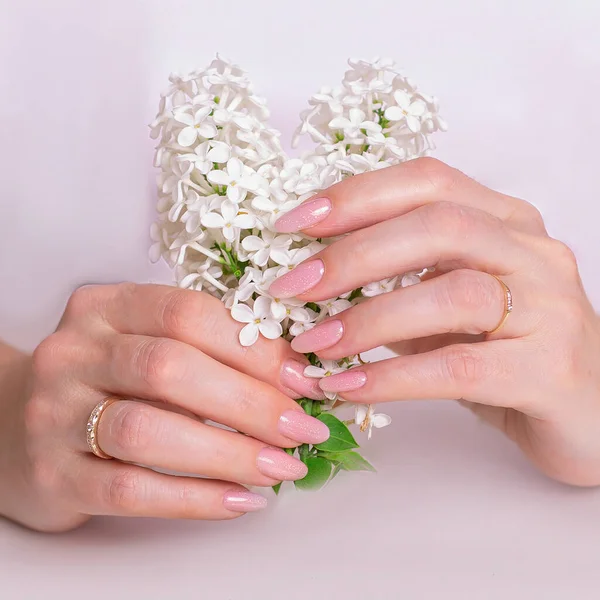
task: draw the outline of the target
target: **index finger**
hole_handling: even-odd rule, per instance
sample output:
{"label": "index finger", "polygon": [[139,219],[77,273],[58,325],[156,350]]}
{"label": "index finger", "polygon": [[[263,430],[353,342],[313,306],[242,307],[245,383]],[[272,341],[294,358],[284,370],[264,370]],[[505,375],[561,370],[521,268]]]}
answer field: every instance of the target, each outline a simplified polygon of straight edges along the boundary
{"label": "index finger", "polygon": [[305,357],[293,351],[285,339],[268,340],[261,337],[252,347],[243,347],[238,340],[240,324],[233,319],[222,302],[209,294],[162,285],[122,283],[108,286],[87,286],[75,292],[64,315],[95,310],[110,327],[120,333],[161,338],[170,338],[194,347],[223,364],[271,385],[292,398],[306,397],[314,399],[323,399],[324,395],[315,380],[304,376],[304,369],[309,363]]}
{"label": "index finger", "polygon": [[531,220],[526,218],[522,207],[529,206],[526,202],[491,190],[453,168],[435,159],[427,157],[413,160],[394,166],[349,177],[325,190],[279,218],[275,225],[276,230],[282,233],[302,231],[313,237],[326,238],[361,229],[380,222],[409,213],[420,207],[433,202],[445,201],[482,210],[505,221],[523,222],[522,226],[531,227]]}

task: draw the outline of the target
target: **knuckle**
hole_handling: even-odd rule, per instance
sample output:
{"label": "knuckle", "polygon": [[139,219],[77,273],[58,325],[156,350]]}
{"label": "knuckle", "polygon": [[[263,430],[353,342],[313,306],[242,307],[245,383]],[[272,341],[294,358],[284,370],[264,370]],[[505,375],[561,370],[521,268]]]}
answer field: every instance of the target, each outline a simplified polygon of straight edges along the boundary
{"label": "knuckle", "polygon": [[97,286],[84,286],[77,289],[71,294],[64,313],[67,318],[78,318],[88,313],[94,306],[97,293]]}
{"label": "knuckle", "polygon": [[43,378],[61,369],[65,362],[67,351],[67,346],[62,334],[54,333],[42,341],[35,349],[32,355],[32,369],[34,377],[39,378]]}
{"label": "knuckle", "polygon": [[471,345],[457,345],[449,347],[447,351],[442,354],[443,360],[443,370],[452,380],[461,385],[470,385],[489,375],[490,370],[489,366],[479,352]]}
{"label": "knuckle", "polygon": [[499,294],[496,288],[497,283],[492,278],[480,273],[470,270],[462,269],[449,272],[446,278],[441,278],[445,282],[440,287],[440,303],[444,302],[456,310],[461,312],[479,310],[493,305]]}
{"label": "knuckle", "polygon": [[533,224],[536,230],[545,231],[545,223],[541,212],[532,204],[524,200],[519,199],[517,202],[516,212],[520,214],[523,219],[527,222]]}
{"label": "knuckle", "polygon": [[462,238],[466,234],[472,232],[476,225],[476,220],[473,212],[466,207],[454,203],[441,201],[432,203],[424,206],[417,213],[421,218],[421,222],[426,232],[433,238],[439,238],[441,233],[449,234],[455,238]]}
{"label": "knuckle", "polygon": [[150,389],[160,392],[166,390],[174,383],[181,380],[181,366],[184,361],[177,358],[178,351],[175,343],[165,338],[153,338],[139,343],[133,353],[132,365],[138,376]]}
{"label": "knuckle", "polygon": [[159,308],[160,319],[163,330],[170,336],[175,337],[179,337],[183,334],[191,329],[198,320],[203,318],[202,309],[203,304],[202,299],[204,295],[190,293],[183,290],[175,290],[166,296],[162,304]]}
{"label": "knuckle", "polygon": [[409,167],[413,169],[418,180],[422,181],[424,186],[428,187],[433,193],[447,192],[456,186],[464,176],[461,172],[453,168],[439,160],[431,157],[420,157],[405,164]]}
{"label": "knuckle", "polygon": [[111,476],[105,488],[105,501],[111,508],[134,512],[141,501],[143,501],[143,486],[138,473],[132,469],[124,469]]}
{"label": "knuckle", "polygon": [[549,255],[552,262],[558,269],[572,276],[578,276],[578,268],[577,259],[573,251],[569,246],[562,242],[554,239],[549,239],[547,245]]}
{"label": "knuckle", "polygon": [[150,408],[141,403],[137,402],[124,403],[116,417],[114,428],[111,428],[111,436],[118,447],[124,450],[142,450],[148,447],[151,442],[155,439],[157,427]]}

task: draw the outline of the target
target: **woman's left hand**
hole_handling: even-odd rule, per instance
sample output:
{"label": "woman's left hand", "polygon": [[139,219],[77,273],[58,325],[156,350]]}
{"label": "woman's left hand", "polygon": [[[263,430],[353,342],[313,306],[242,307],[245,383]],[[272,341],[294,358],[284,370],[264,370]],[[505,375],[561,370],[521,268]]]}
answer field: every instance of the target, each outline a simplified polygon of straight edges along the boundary
{"label": "woman's left hand", "polygon": [[[282,233],[301,230],[313,237],[329,237],[352,232],[277,280],[269,291],[278,297],[298,296],[307,301],[321,301],[380,280],[434,266],[436,273],[419,284],[379,295],[325,321],[294,339],[292,346],[297,352],[316,352],[322,359],[337,359],[388,344],[401,356],[356,368],[321,380],[322,390],[342,393],[343,399],[361,404],[413,399],[459,398],[514,440],[541,470],[560,481],[581,485],[600,485],[600,320],[585,294],[573,252],[564,244],[548,236],[539,212],[529,203],[490,190],[437,160],[426,158],[344,180],[280,218],[276,226]],[[510,294],[514,308],[504,323]]]}

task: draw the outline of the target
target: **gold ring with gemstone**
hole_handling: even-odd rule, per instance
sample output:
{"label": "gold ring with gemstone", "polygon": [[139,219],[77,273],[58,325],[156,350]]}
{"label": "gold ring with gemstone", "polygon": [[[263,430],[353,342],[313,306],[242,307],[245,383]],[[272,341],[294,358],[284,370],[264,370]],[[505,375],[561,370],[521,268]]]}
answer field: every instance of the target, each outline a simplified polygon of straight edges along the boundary
{"label": "gold ring with gemstone", "polygon": [[495,275],[491,274],[502,286],[504,291],[504,314],[501,319],[498,325],[494,329],[487,332],[487,336],[493,334],[499,331],[504,324],[513,309],[513,302],[512,293],[508,286],[501,279]]}
{"label": "gold ring with gemstone", "polygon": [[86,426],[86,437],[88,446],[91,452],[98,457],[107,460],[113,459],[113,457],[105,453],[100,447],[97,440],[98,434],[98,427],[102,416],[105,410],[112,404],[118,400],[117,398],[106,398],[95,406],[91,413]]}

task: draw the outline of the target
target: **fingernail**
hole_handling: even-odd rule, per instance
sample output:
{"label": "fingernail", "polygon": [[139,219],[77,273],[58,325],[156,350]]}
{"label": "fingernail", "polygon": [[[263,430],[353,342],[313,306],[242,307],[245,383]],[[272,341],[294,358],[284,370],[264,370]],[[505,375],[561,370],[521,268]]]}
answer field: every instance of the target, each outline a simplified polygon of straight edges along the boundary
{"label": "fingernail", "polygon": [[320,281],[324,274],[324,262],[318,259],[301,263],[290,272],[283,275],[273,282],[269,288],[269,292],[272,296],[280,298],[290,298],[307,291],[314,287]]}
{"label": "fingernail", "polygon": [[281,383],[290,390],[299,394],[303,397],[319,400],[325,399],[325,395],[319,387],[317,379],[304,376],[305,365],[293,359],[288,359],[283,364],[280,376]]}
{"label": "fingernail", "polygon": [[263,509],[267,506],[267,499],[260,495],[246,490],[239,490],[235,489],[225,493],[223,499],[223,504],[227,510],[243,513],[257,511]]}
{"label": "fingernail", "polygon": [[331,201],[327,198],[318,198],[304,203],[280,217],[276,222],[274,226],[276,230],[281,233],[293,233],[310,227],[320,222],[326,218],[331,211],[332,207]]}
{"label": "fingernail", "polygon": [[329,428],[322,422],[308,415],[302,410],[287,410],[280,416],[278,428],[280,433],[292,440],[303,443],[317,444],[326,441],[330,436]]}
{"label": "fingernail", "polygon": [[260,472],[270,478],[280,481],[301,479],[306,476],[308,470],[305,464],[280,449],[272,448],[265,448],[257,455],[257,467]]}
{"label": "fingernail", "polygon": [[335,319],[335,320],[326,321],[303,333],[294,338],[291,343],[292,347],[296,352],[303,353],[315,352],[332,346],[338,342],[342,337],[344,333],[343,321]]}
{"label": "fingernail", "polygon": [[348,371],[320,379],[319,384],[322,390],[326,392],[344,392],[356,390],[364,386],[367,381],[367,376],[364,371],[354,370],[346,370]]}

